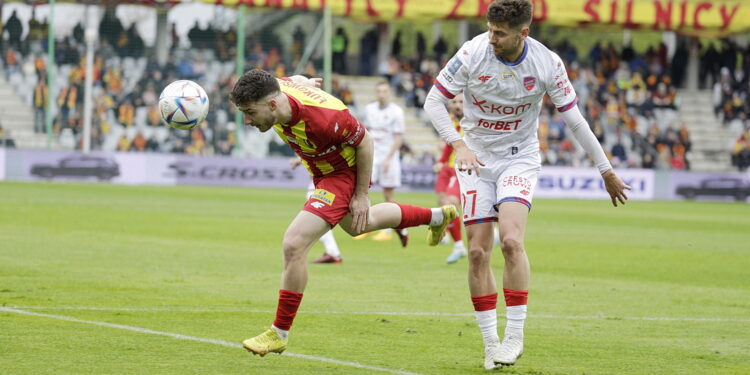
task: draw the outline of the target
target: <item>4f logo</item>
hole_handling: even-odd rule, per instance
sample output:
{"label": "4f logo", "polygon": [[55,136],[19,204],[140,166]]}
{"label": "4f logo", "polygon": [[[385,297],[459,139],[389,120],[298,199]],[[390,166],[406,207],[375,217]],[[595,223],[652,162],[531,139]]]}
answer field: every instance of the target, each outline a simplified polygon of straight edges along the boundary
{"label": "4f logo", "polygon": [[317,202],[312,202],[311,205],[312,206],[317,209],[319,209],[324,206],[324,203],[319,202],[315,201]]}
{"label": "4f logo", "polygon": [[484,83],[486,83],[491,77],[492,76],[484,75],[486,76],[482,76],[478,77],[478,80]]}

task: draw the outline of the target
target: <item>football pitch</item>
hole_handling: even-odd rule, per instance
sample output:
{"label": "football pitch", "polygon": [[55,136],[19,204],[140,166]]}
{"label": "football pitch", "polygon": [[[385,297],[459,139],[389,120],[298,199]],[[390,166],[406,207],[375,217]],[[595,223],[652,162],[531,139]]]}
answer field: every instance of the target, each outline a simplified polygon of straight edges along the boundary
{"label": "football pitch", "polygon": [[[483,374],[483,347],[466,286],[466,258],[451,266],[444,263],[451,246],[427,247],[424,228],[411,229],[411,245],[403,250],[395,237],[392,242],[354,241],[338,228],[335,233],[345,258],[342,265],[309,265],[310,279],[285,355],[252,356],[240,347],[240,341],[262,332],[273,321],[280,278],[282,233],[304,203],[304,191],[203,187],[138,187],[92,184],[0,183],[0,373],[9,374]],[[750,208],[749,204],[684,202],[632,202],[614,209],[609,201],[536,200],[528,223],[526,247],[533,268],[525,335],[525,353],[516,366],[495,371],[508,374],[750,374]],[[433,193],[397,193],[399,202],[434,206]],[[502,257],[497,248],[493,261],[496,276],[502,275]],[[323,247],[316,243],[308,259],[320,257]],[[499,305],[499,327],[505,327],[504,306]],[[382,193],[371,192],[372,201],[381,201]]]}

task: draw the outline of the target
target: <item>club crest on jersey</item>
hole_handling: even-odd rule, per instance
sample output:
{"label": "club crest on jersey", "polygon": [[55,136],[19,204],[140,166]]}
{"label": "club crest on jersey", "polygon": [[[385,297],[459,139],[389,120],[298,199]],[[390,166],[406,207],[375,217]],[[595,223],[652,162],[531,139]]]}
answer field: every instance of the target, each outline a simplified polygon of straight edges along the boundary
{"label": "club crest on jersey", "polygon": [[524,77],[523,81],[524,87],[527,91],[530,91],[535,87],[536,83],[536,78],[532,76],[526,76],[528,77]]}

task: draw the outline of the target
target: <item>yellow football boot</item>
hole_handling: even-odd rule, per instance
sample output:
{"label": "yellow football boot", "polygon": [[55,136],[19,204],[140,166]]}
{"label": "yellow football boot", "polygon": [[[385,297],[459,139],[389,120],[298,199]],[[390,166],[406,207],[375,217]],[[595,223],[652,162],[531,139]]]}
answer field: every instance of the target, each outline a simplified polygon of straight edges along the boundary
{"label": "yellow football boot", "polygon": [[441,207],[443,218],[442,222],[438,225],[434,226],[430,226],[428,231],[427,238],[428,245],[435,246],[439,244],[442,239],[445,235],[445,230],[450,222],[458,216],[457,208],[453,205],[445,205]]}
{"label": "yellow football boot", "polygon": [[243,347],[254,354],[258,354],[262,357],[271,352],[280,354],[287,348],[287,340],[282,339],[273,328],[269,328],[263,333],[255,337],[243,341],[242,343]]}

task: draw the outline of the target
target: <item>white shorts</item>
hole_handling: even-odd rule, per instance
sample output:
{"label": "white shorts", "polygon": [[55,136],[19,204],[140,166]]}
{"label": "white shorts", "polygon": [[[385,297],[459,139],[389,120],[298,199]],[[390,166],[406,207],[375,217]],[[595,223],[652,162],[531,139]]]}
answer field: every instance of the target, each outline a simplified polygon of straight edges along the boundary
{"label": "white shorts", "polygon": [[498,207],[501,203],[511,201],[525,204],[531,209],[532,198],[541,168],[539,153],[535,152],[531,155],[495,157],[479,156],[486,166],[480,168],[479,178],[474,172],[470,175],[465,171],[456,171],[460,183],[464,225],[468,225],[486,222],[498,222]]}
{"label": "white shorts", "polygon": [[371,182],[385,188],[393,188],[401,186],[401,169],[400,158],[395,154],[392,158],[387,172],[383,172],[382,169],[384,159],[380,161],[377,157],[373,162],[373,166]]}

